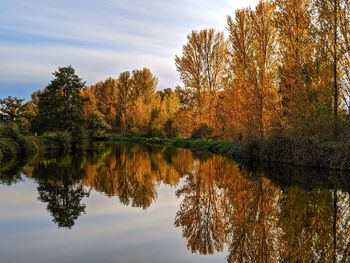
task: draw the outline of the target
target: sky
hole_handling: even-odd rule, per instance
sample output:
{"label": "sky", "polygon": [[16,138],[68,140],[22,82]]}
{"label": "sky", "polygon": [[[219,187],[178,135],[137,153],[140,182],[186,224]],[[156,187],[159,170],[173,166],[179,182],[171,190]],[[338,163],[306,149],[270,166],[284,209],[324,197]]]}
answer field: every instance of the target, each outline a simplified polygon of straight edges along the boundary
{"label": "sky", "polygon": [[53,77],[52,73],[60,66],[72,65],[76,69],[76,73],[90,85],[110,77],[117,77],[120,72],[147,67],[158,77],[159,83],[158,89],[163,89],[181,84],[174,62],[175,55],[180,55],[187,36],[193,29],[213,28],[226,33],[226,21],[227,15],[232,15],[236,9],[248,6],[254,7],[259,0],[125,0],[0,0],[0,98],[6,97],[10,95],[28,99],[31,93],[45,87]]}

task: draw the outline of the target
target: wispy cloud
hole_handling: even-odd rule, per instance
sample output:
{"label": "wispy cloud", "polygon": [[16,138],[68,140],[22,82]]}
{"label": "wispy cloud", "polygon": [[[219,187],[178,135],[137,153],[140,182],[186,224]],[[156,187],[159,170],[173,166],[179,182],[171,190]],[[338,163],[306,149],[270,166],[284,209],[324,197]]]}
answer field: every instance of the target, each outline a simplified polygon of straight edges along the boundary
{"label": "wispy cloud", "polygon": [[[200,1],[180,0],[176,1],[160,0],[147,1],[143,0],[102,0],[98,1],[78,0],[74,1],[32,0],[23,1],[17,0],[0,0],[0,97],[10,95],[8,87],[16,87],[16,95],[28,96],[33,90],[34,83],[38,85],[37,89],[42,88],[51,78],[51,74],[58,66],[73,65],[81,76],[90,84],[109,76],[116,76],[119,72],[147,66],[152,69],[159,77],[160,89],[179,84],[178,76],[173,61],[175,54],[179,54],[189,32],[193,29],[198,29],[206,27],[213,27],[219,30],[225,30],[226,24],[226,16],[233,13],[235,9],[244,6],[256,4],[257,0],[245,1],[239,4],[235,1],[216,1],[204,0]],[[18,94],[23,86],[23,94]]]}

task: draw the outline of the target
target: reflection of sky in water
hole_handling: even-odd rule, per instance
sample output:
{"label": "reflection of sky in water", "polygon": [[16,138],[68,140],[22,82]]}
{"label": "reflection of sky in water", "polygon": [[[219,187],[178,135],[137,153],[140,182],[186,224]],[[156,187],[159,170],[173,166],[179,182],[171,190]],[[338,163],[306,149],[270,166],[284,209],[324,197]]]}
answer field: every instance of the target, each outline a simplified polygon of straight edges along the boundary
{"label": "reflection of sky in water", "polygon": [[27,179],[23,182],[9,187],[0,186],[0,248],[0,262],[24,262],[28,263],[55,262],[214,262],[219,261],[224,262],[225,253],[220,253],[213,256],[200,256],[191,254],[186,247],[186,240],[181,237],[181,229],[173,227],[174,218],[179,206],[180,200],[175,197],[174,188],[162,184],[158,189],[158,200],[146,210],[120,204],[117,197],[108,198],[103,194],[92,191],[90,197],[83,200],[86,205],[86,214],[78,218],[74,227],[70,231],[63,228],[58,229],[56,225],[51,222],[52,218],[46,210],[46,205],[37,200],[37,192],[36,185],[31,179]]}

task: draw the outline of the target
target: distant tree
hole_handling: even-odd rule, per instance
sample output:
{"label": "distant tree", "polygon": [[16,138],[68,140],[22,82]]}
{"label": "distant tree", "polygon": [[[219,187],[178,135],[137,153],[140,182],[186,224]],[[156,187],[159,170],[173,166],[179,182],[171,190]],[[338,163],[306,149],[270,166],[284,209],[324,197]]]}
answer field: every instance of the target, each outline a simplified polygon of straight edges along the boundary
{"label": "distant tree", "polygon": [[70,132],[74,137],[80,133],[83,123],[83,99],[81,95],[81,91],[85,86],[85,82],[75,74],[75,69],[71,66],[66,67],[61,67],[55,72],[53,74],[55,78],[43,91],[39,96],[38,107],[38,114],[36,118],[36,129],[41,133],[47,131],[65,131]]}
{"label": "distant tree", "polygon": [[19,99],[16,97],[8,96],[7,98],[1,99],[0,100],[0,120],[3,121],[15,121],[23,115],[23,105],[24,99]]}

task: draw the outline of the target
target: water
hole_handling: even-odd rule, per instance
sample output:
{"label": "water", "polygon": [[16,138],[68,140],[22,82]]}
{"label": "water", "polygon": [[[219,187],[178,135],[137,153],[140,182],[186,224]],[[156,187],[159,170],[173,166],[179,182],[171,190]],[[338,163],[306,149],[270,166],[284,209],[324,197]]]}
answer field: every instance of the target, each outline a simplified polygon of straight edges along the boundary
{"label": "water", "polygon": [[172,148],[114,144],[104,143],[89,147],[80,154],[49,160],[37,160],[11,167],[1,168],[0,180],[0,263],[15,262],[35,263],[46,262],[263,262],[350,262],[350,175],[337,172],[310,170],[282,167],[265,168],[259,167],[252,168],[242,167],[233,161],[220,156],[205,154],[195,154],[187,150]]}

